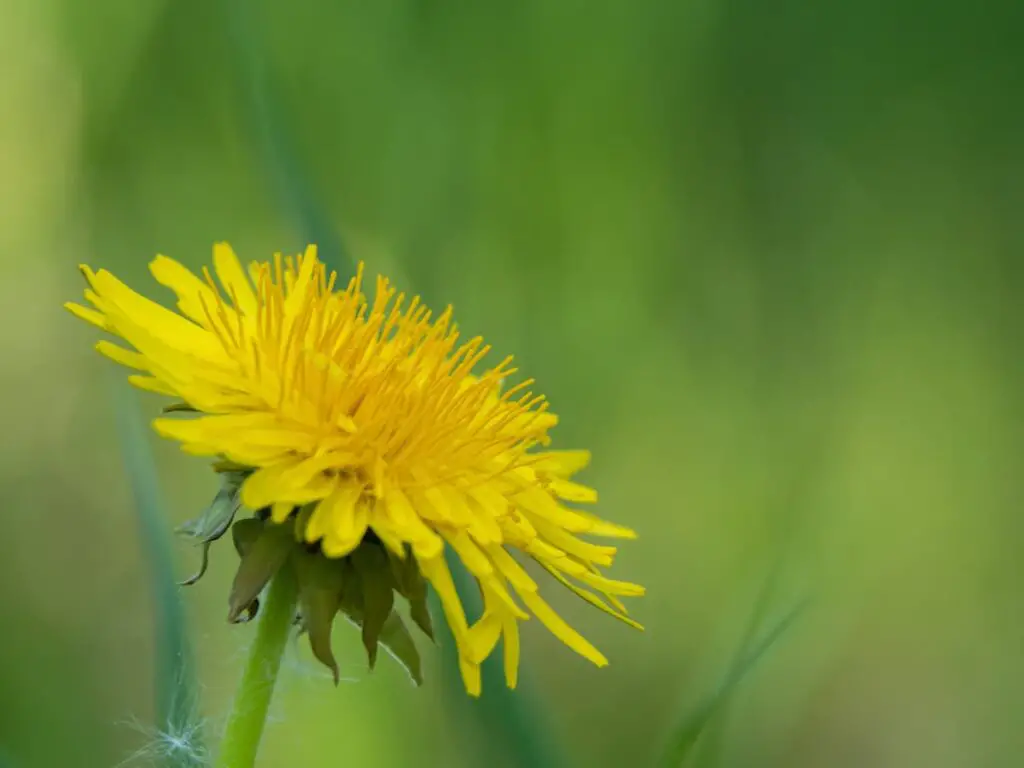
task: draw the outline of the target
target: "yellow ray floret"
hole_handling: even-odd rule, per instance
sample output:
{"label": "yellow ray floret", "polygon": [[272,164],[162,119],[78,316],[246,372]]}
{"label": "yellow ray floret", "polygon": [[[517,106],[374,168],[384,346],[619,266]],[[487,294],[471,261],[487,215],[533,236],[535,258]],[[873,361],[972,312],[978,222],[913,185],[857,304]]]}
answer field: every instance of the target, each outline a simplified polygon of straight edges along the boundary
{"label": "yellow ray floret", "polygon": [[[124,340],[126,347],[103,340],[99,352],[134,371],[133,385],[182,400],[198,413],[155,420],[155,429],[193,454],[222,457],[250,470],[240,496],[251,509],[270,508],[273,520],[282,522],[299,506],[308,505],[302,535],[331,559],[348,556],[370,530],[399,556],[408,548],[438,595],[456,640],[467,690],[479,694],[480,664],[503,638],[507,684],[516,685],[519,655],[518,621],[535,616],[564,643],[599,666],[607,663],[603,655],[563,621],[540,595],[538,585],[510,553],[516,550],[537,561],[573,592],[632,626],[618,597],[644,594],[642,587],[606,578],[598,568],[612,563],[616,548],[585,541],[580,535],[631,539],[635,533],[570,505],[595,503],[597,492],[569,478],[589,462],[587,451],[536,450],[549,444],[548,431],[557,421],[529,380],[502,392],[502,380],[516,372],[511,358],[475,374],[490,348],[479,337],[462,341],[449,308],[435,318],[417,297],[409,299],[379,277],[371,300],[363,291],[363,265],[342,291],[309,246],[304,255],[242,266],[228,244],[214,246],[214,272],[204,268],[201,278],[164,255],[150,263],[154,278],[177,296],[177,313],[141,296],[106,271],[83,268],[88,306],[66,305],[74,315]],[[450,547],[478,582],[485,602],[483,616],[470,626],[443,555]]]}

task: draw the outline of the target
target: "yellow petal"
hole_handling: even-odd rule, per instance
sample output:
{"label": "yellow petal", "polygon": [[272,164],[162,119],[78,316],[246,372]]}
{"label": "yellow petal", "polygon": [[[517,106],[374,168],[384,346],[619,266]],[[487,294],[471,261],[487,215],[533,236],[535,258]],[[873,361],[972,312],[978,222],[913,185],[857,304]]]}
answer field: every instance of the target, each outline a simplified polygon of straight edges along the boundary
{"label": "yellow petal", "polygon": [[300,269],[285,301],[284,314],[287,325],[297,316],[303,304],[312,285],[312,280],[315,268],[318,263],[316,256],[316,246],[310,245],[307,249]]}
{"label": "yellow petal", "polygon": [[421,515],[430,520],[460,526],[468,524],[472,516],[471,512],[460,494],[447,486],[420,481],[425,486],[422,491],[414,490],[409,490],[409,496],[416,509]]}
{"label": "yellow petal", "polygon": [[529,463],[535,470],[566,478],[586,467],[590,463],[591,457],[590,451],[584,450],[554,450],[535,453],[529,456]]}
{"label": "yellow petal", "polygon": [[562,499],[573,502],[582,503],[595,503],[598,499],[598,494],[595,490],[587,486],[559,478],[555,478],[550,481],[549,486],[552,492]]}
{"label": "yellow petal", "polygon": [[480,665],[472,662],[466,658],[460,655],[459,659],[460,671],[468,694],[473,697],[479,697],[482,691],[482,685]]}
{"label": "yellow petal", "polygon": [[148,369],[148,362],[145,357],[137,352],[131,351],[105,340],[99,342],[95,345],[95,349],[101,354],[122,365],[133,369],[147,371]]}
{"label": "yellow petal", "polygon": [[204,326],[208,324],[208,313],[213,313],[216,305],[216,298],[209,285],[177,261],[159,254],[149,265],[151,273],[157,282],[173,291],[178,296],[178,309],[194,321]]}
{"label": "yellow petal", "polygon": [[588,533],[601,536],[619,538],[636,538],[635,532],[628,528],[604,521],[591,514],[569,509],[558,503],[550,493],[537,485],[526,489],[515,495],[512,500],[526,512],[544,519],[573,533]]}
{"label": "yellow petal", "polygon": [[224,369],[217,361],[197,357],[179,343],[169,344],[157,337],[146,328],[136,322],[114,305],[106,310],[106,316],[113,332],[120,336],[146,358],[149,370],[163,380],[179,388],[194,382],[196,374],[201,374],[206,383],[234,385],[235,379],[224,376]]}
{"label": "yellow petal", "polygon": [[628,527],[603,520],[591,513],[580,510],[573,510],[574,514],[589,522],[589,526],[584,532],[596,536],[608,538],[631,539],[636,539],[637,535],[636,531]]}
{"label": "yellow petal", "polygon": [[604,603],[599,596],[571,582],[561,573],[556,569],[546,564],[541,563],[558,581],[578,596],[608,614],[634,628],[643,631],[643,626],[622,612]]}
{"label": "yellow petal", "polygon": [[406,555],[405,543],[397,529],[391,521],[383,505],[377,504],[370,512],[370,527],[390,551],[400,559],[404,559]]}
{"label": "yellow petal", "polygon": [[101,270],[93,276],[93,287],[97,294],[123,312],[127,319],[147,330],[150,335],[173,349],[186,350],[190,353],[205,358],[218,361],[224,359],[223,350],[215,336],[190,320],[138,294],[106,270]]}
{"label": "yellow petal", "polygon": [[495,572],[478,580],[485,599],[485,610],[511,615],[519,619],[525,620],[529,619],[529,615],[521,609],[507,589],[503,578],[499,573]]}
{"label": "yellow petal", "polygon": [[237,443],[239,444],[222,445],[218,446],[215,452],[221,454],[227,459],[240,465],[248,467],[262,467],[279,463],[285,461],[292,460],[294,456],[291,451],[279,447],[253,446]]}
{"label": "yellow petal", "polygon": [[283,502],[275,502],[271,507],[271,520],[275,523],[280,524],[285,522],[291,514],[294,508],[294,504]]}
{"label": "yellow petal", "polygon": [[[243,482],[240,493],[242,502],[251,509],[260,509],[271,505],[280,500],[283,494],[292,488],[285,482],[288,471],[294,469],[298,462],[292,459],[258,469]],[[163,422],[168,420],[157,420]]]}
{"label": "yellow petal", "polygon": [[157,420],[157,425],[167,437],[186,439],[199,435],[218,438],[244,431],[270,429],[281,424],[275,414],[267,413],[242,413],[204,416],[195,418],[170,418]]}
{"label": "yellow petal", "polygon": [[490,560],[484,553],[472,540],[463,529],[452,533],[443,533],[444,537],[452,546],[465,566],[475,577],[480,578],[490,575],[494,569]]}
{"label": "yellow petal", "polygon": [[470,661],[481,664],[490,654],[497,644],[501,631],[502,624],[500,615],[492,613],[486,613],[469,630],[468,644],[470,649]]}
{"label": "yellow petal", "polygon": [[644,586],[627,582],[610,579],[599,574],[585,572],[579,575],[573,574],[574,578],[608,595],[618,595],[626,597],[635,597],[642,596],[647,592]]}
{"label": "yellow petal", "polygon": [[611,565],[617,551],[615,547],[603,545],[596,545],[582,540],[544,519],[531,517],[532,522],[535,526],[539,535],[543,536],[546,541],[567,553],[581,559],[583,561],[607,566]]}
{"label": "yellow petal", "polygon": [[465,645],[468,627],[464,609],[453,582],[451,574],[442,554],[432,558],[416,558],[422,574],[433,586],[440,600],[449,625],[459,645]]}
{"label": "yellow petal", "polygon": [[513,690],[517,686],[520,651],[519,635],[517,622],[511,618],[506,618],[502,621],[504,657],[504,670],[507,687]]}
{"label": "yellow petal", "polygon": [[307,527],[307,540],[313,540],[312,534],[323,535],[322,547],[325,555],[334,558],[343,557],[356,548],[362,539],[368,524],[368,506],[360,500],[363,492],[363,485],[348,483],[339,487],[316,507]]}
{"label": "yellow petal", "polygon": [[175,388],[155,377],[136,375],[132,375],[128,377],[128,382],[135,387],[141,390],[173,397],[179,394]]}
{"label": "yellow petal", "polygon": [[596,665],[602,667],[607,665],[607,659],[592,645],[570,626],[535,592],[525,592],[519,593],[524,603],[551,632],[561,641],[573,650]]}
{"label": "yellow petal", "polygon": [[75,316],[105,331],[112,330],[104,315],[100,312],[71,302],[67,302],[63,306]]}
{"label": "yellow petal", "polygon": [[502,574],[519,593],[537,590],[537,584],[514,558],[501,545],[493,545],[485,548],[492,561]]}
{"label": "yellow petal", "polygon": [[231,297],[235,304],[236,308],[248,317],[255,317],[257,305],[256,299],[252,286],[235,253],[228,243],[217,243],[214,247],[214,260],[216,272],[227,296]]}
{"label": "yellow petal", "polygon": [[438,557],[443,549],[443,540],[431,528],[426,525],[401,491],[395,488],[389,488],[383,501],[387,516],[391,524],[403,540],[412,544],[418,559],[422,558],[430,560]]}

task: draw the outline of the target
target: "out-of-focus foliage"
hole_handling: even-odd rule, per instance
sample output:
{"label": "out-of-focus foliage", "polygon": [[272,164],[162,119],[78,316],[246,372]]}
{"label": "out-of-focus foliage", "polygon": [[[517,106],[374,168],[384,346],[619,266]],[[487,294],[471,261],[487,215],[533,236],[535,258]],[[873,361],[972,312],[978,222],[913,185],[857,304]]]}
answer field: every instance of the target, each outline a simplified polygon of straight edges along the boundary
{"label": "out-of-focus foliage", "polygon": [[[635,614],[649,629],[640,636],[565,596],[551,598],[613,661],[597,671],[532,626],[523,638],[526,680],[562,750],[583,766],[650,764],[679,713],[714,687],[742,634],[754,591],[785,542],[779,601],[812,593],[813,606],[735,692],[720,740],[721,766],[1015,766],[1024,750],[1021,570],[1024,429],[1022,155],[1020,12],[1015,3],[823,3],[696,0],[461,2],[297,2],[248,4],[265,78],[316,196],[352,254],[439,303],[454,302],[462,327],[517,355],[563,417],[555,438],[596,452],[589,474],[610,514],[642,532],[622,549],[616,571],[649,587]],[[254,132],[223,4],[184,0],[12,0],[0,5],[0,211],[2,400],[7,404],[0,476],[5,503],[0,588],[6,622],[0,641],[0,752],[19,768],[107,768],[152,741],[154,644],[150,586],[102,362],[89,348],[95,336],[59,308],[81,290],[76,263],[111,267],[131,283],[150,287],[145,262],[158,251],[199,266],[219,238],[254,258],[303,244]],[[343,682],[336,690],[300,643],[289,653],[262,753],[265,766],[511,764],[446,696],[437,652],[425,647],[427,685],[413,690],[402,669],[383,660],[368,677],[357,631],[336,633]],[[252,628],[224,623],[233,552],[215,547],[209,574],[183,594],[197,651],[208,734],[218,733]],[[172,527],[208,504],[216,483],[203,463],[153,442]],[[192,573],[197,552],[179,549],[179,575]],[[141,409],[155,413],[158,399],[139,395]]]}

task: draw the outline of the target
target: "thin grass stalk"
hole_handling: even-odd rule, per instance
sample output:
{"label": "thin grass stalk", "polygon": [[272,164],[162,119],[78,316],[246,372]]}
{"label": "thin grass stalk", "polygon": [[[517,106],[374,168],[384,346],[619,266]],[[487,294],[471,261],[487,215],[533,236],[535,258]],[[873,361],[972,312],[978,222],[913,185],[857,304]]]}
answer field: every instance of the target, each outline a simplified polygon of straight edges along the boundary
{"label": "thin grass stalk", "polygon": [[154,608],[156,709],[158,730],[163,744],[181,744],[180,749],[165,749],[161,761],[166,768],[197,768],[202,765],[204,753],[197,681],[192,650],[189,641],[185,613],[175,575],[166,513],[144,421],[135,406],[134,391],[118,379],[110,388],[114,394],[118,436],[132,491],[144,557],[148,570]]}
{"label": "thin grass stalk", "polygon": [[[320,259],[344,275],[343,263],[348,260],[341,236],[317,198],[289,134],[280,118],[270,91],[263,45],[254,28],[250,6],[238,0],[221,0],[228,34],[235,52],[236,72],[247,124],[251,129],[266,170],[270,186],[284,209],[289,212],[305,242],[317,242]],[[461,704],[472,708],[485,735],[484,742],[493,745],[515,764],[546,768],[560,765],[542,725],[541,708],[522,691],[508,691],[493,664],[485,664],[482,672],[486,691],[481,701]],[[445,685],[458,692],[460,700],[465,699],[451,641],[449,637],[445,657]],[[472,610],[476,587],[461,567],[454,567],[453,574],[460,596]],[[428,286],[416,286],[424,292]]]}

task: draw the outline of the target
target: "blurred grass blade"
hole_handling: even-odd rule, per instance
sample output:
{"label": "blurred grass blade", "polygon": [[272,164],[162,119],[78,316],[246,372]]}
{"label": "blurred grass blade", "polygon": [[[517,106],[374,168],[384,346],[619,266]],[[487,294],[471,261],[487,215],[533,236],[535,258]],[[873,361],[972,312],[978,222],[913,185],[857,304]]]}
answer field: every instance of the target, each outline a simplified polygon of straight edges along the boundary
{"label": "blurred grass blade", "polygon": [[[765,623],[765,618],[768,613],[792,543],[793,535],[793,520],[790,519],[780,547],[776,552],[773,565],[766,578],[762,580],[753,608],[748,619],[742,636],[733,656],[732,666],[738,665],[749,651]],[[714,717],[698,734],[698,740],[689,749],[696,748],[696,752],[688,751],[687,757],[693,757],[692,762],[700,766],[714,766],[720,763],[723,746],[723,740],[731,697],[726,697],[716,708]]]}
{"label": "blurred grass blade", "polygon": [[149,570],[154,608],[155,629],[157,736],[162,764],[168,768],[197,768],[203,764],[203,748],[195,672],[186,630],[185,616],[174,572],[166,517],[144,422],[135,405],[134,391],[119,379],[113,387],[119,437],[139,522],[143,555]]}
{"label": "blurred grass blade", "polygon": [[[801,453],[803,467],[792,474],[793,483],[780,499],[780,519],[779,544],[775,551],[772,565],[766,578],[762,579],[755,602],[733,657],[732,668],[741,666],[750,653],[758,634],[762,631],[779,584],[793,548],[817,478],[821,475],[819,465],[830,453],[817,432]],[[713,716],[697,734],[683,756],[689,763],[705,768],[719,765],[726,747],[725,736],[732,696],[725,696],[714,709]],[[803,610],[807,602],[806,598],[796,610]],[[823,429],[823,423],[818,423],[815,430]],[[786,626],[796,619],[795,614]]]}
{"label": "blurred grass blade", "polygon": [[806,608],[808,601],[803,600],[791,609],[747,651],[738,655],[717,688],[704,698],[685,715],[677,726],[659,763],[662,768],[678,768],[689,755],[704,731],[751,669],[792,625]]}
{"label": "blurred grass blade", "polygon": [[[515,691],[507,689],[500,653],[495,653],[483,663],[481,671],[483,692],[478,700],[465,695],[454,639],[447,625],[443,623],[439,636],[446,692],[452,707],[469,716],[478,718],[482,726],[490,735],[486,743],[486,752],[476,763],[492,762],[495,754],[508,755],[511,765],[548,768],[566,764],[544,725],[543,706],[530,693],[528,676],[521,672],[518,687]],[[468,616],[478,615],[482,609],[478,589],[457,557],[448,552],[447,559],[458,592]],[[439,599],[431,595],[434,615],[442,615]]]}
{"label": "blurred grass blade", "polygon": [[246,124],[260,153],[269,178],[270,189],[282,207],[294,221],[304,244],[317,243],[320,259],[343,275],[340,263],[345,259],[345,249],[337,228],[332,226],[330,217],[318,199],[300,160],[287,127],[275,109],[269,86],[264,48],[253,26],[253,5],[242,0],[220,0],[226,28],[235,56],[235,74],[242,97]]}
{"label": "blurred grass blade", "polygon": [[[318,200],[271,98],[262,43],[254,29],[250,6],[240,0],[221,0],[228,32],[236,55],[237,76],[243,93],[248,125],[263,156],[270,181],[285,210],[290,212],[304,241],[317,243],[320,259],[343,275],[347,271],[341,267],[346,255],[341,237]],[[452,640],[449,634],[445,643],[445,677],[447,686],[458,695],[459,706],[471,708],[488,734],[487,743],[502,745],[498,750],[507,755],[513,764],[544,768],[561,764],[555,758],[541,728],[536,703],[529,702],[522,681],[518,692],[509,691],[505,686],[500,668],[490,661],[481,670],[486,694],[477,702],[470,701],[463,692]],[[474,610],[475,587],[459,566],[452,568],[458,591],[470,613]],[[426,295],[427,286],[415,286],[421,295]],[[435,615],[440,614],[434,601]]]}

